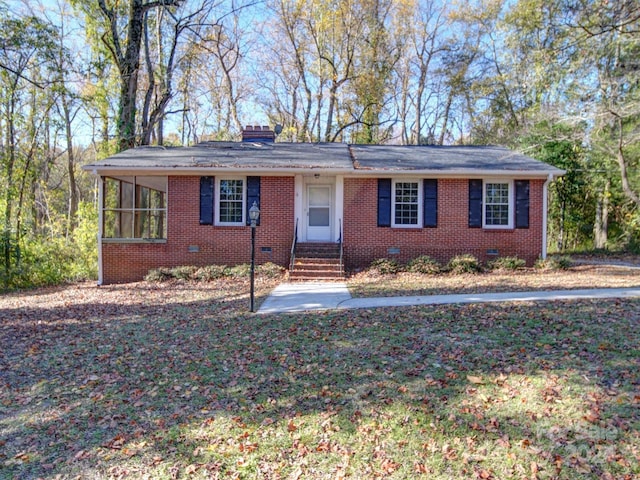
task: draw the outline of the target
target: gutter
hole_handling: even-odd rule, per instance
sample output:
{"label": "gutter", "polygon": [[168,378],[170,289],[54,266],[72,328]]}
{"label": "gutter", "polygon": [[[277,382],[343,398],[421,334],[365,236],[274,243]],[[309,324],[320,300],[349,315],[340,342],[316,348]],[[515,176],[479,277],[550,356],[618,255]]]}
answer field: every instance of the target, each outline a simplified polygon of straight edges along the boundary
{"label": "gutter", "polygon": [[99,286],[103,285],[103,262],[102,241],[104,224],[103,219],[104,214],[102,206],[104,205],[104,184],[103,177],[99,175],[98,180],[99,183],[98,188],[98,214],[99,216],[98,223],[99,221],[97,238],[98,246],[97,245],[98,253],[98,280],[97,285]]}
{"label": "gutter", "polygon": [[87,166],[82,169],[96,175],[138,175],[143,174],[152,175],[187,176],[210,175],[220,173],[229,173],[246,175],[277,176],[291,176],[308,173],[316,173],[320,171],[324,175],[343,175],[349,178],[400,176],[412,177],[425,175],[437,178],[479,178],[496,177],[538,179],[558,176],[565,173],[561,170],[554,171],[544,170],[512,170],[500,169],[492,170],[468,169],[351,169],[314,166],[307,168],[275,167],[271,168],[247,167],[164,167],[155,166],[143,167],[127,167],[112,165],[108,166]]}
{"label": "gutter", "polygon": [[542,230],[542,250],[541,256],[544,261],[547,257],[548,225],[548,187],[554,177],[553,174],[549,173],[548,177],[543,186],[543,207]]}

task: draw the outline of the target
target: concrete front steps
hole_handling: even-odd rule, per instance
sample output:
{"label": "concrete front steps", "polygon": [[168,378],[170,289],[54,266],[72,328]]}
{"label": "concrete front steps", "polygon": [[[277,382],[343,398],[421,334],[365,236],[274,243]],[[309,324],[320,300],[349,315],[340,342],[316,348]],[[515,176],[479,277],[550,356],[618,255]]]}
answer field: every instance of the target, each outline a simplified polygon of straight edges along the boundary
{"label": "concrete front steps", "polygon": [[295,250],[295,260],[292,268],[289,273],[289,281],[344,281],[344,273],[340,264],[340,245],[335,243],[297,243]]}

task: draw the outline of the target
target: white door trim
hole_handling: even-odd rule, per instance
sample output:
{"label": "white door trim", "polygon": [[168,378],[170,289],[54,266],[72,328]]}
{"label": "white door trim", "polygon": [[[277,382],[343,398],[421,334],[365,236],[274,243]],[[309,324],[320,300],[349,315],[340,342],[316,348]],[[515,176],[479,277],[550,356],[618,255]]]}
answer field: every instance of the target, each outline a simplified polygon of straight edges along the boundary
{"label": "white door trim", "polygon": [[[334,193],[335,187],[332,183],[306,183],[305,194],[305,224],[307,241],[314,242],[330,242],[333,237],[334,217],[333,213],[335,201]],[[315,190],[316,195],[312,195],[312,190]]]}

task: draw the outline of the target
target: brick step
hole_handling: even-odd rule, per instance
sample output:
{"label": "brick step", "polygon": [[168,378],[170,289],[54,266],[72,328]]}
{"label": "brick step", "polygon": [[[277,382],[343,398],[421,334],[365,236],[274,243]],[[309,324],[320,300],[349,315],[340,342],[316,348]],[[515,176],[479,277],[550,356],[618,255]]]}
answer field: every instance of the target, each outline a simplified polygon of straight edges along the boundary
{"label": "brick step", "polygon": [[290,281],[340,281],[344,280],[344,276],[340,266],[340,248],[339,244],[331,243],[300,243],[296,245],[294,266],[289,275]]}
{"label": "brick step", "polygon": [[297,257],[295,260],[294,267],[306,265],[329,266],[334,266],[339,267],[339,258],[330,258],[302,257],[304,258]]}
{"label": "brick step", "polygon": [[340,250],[339,244],[331,243],[301,243],[296,245],[295,253],[296,257],[321,258],[339,258]]}
{"label": "brick step", "polygon": [[335,272],[340,273],[340,264],[333,265],[323,264],[310,264],[304,263],[306,264],[296,264],[294,267],[294,271],[307,271],[314,272],[318,271],[323,272]]}
{"label": "brick step", "polygon": [[343,281],[344,278],[340,271],[336,270],[335,271],[315,270],[295,270],[289,273],[289,281]]}
{"label": "brick step", "polygon": [[313,277],[301,276],[293,277],[289,276],[289,282],[294,282],[292,283],[299,282],[344,282],[344,277]]}

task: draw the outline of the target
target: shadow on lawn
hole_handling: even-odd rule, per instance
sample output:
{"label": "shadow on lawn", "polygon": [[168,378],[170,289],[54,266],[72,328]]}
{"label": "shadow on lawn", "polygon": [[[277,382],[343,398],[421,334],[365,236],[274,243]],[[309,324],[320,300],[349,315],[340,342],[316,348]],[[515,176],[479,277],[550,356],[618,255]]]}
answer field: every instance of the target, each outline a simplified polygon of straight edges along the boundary
{"label": "shadow on lawn", "polygon": [[[596,478],[610,471],[615,476],[626,468],[616,456],[624,453],[618,446],[640,420],[633,404],[640,381],[638,352],[640,301],[431,307],[270,316],[243,315],[244,297],[230,301],[169,302],[159,305],[97,303],[9,312],[15,319],[12,327],[0,329],[0,383],[0,474],[16,478],[63,475],[119,476],[155,472],[168,477],[186,475],[190,466],[210,472],[239,472],[241,460],[264,473],[278,463],[292,469],[300,460],[302,440],[309,455],[336,457],[327,468],[335,470],[343,457],[368,448],[360,467],[355,459],[350,468],[372,468],[400,476],[416,473],[417,450],[453,463],[474,446],[451,443],[452,439],[480,442],[483,438],[505,452],[519,444],[523,457],[566,476],[579,467]],[[598,444],[610,449],[590,463],[571,449],[582,444],[589,454]],[[479,473],[482,463],[468,459],[456,467]],[[408,456],[408,472],[383,461]],[[578,405],[563,419],[562,404],[571,401]],[[374,452],[383,442],[389,450],[381,457]],[[393,438],[395,428],[404,428],[401,441]],[[592,440],[583,429],[593,428]]]}

